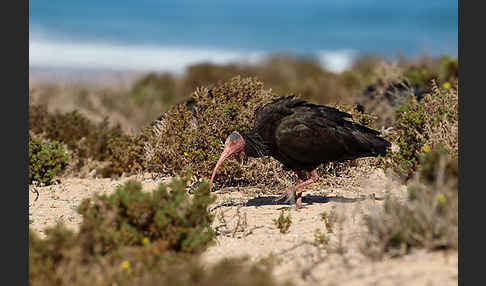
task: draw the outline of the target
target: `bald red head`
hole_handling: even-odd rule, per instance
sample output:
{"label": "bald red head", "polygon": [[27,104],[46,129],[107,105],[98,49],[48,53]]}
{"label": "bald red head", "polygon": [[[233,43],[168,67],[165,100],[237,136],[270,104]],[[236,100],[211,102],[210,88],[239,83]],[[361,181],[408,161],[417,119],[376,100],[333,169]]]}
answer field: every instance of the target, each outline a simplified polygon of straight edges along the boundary
{"label": "bald red head", "polygon": [[245,140],[243,138],[237,131],[234,131],[233,133],[228,136],[225,142],[224,149],[213,171],[210,182],[210,190],[212,187],[212,183],[218,168],[220,167],[226,158],[235,153],[244,153]]}

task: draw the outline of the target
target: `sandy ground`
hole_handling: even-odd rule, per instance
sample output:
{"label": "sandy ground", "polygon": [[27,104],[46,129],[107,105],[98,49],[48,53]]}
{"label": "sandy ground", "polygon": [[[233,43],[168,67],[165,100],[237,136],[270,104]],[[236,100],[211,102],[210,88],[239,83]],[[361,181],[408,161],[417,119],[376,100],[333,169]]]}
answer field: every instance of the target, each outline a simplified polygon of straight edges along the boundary
{"label": "sandy ground", "polygon": [[[274,274],[281,280],[291,279],[298,285],[458,285],[458,251],[436,252],[416,251],[398,258],[386,258],[380,261],[373,261],[361,254],[363,224],[361,220],[362,216],[383,205],[383,198],[388,194],[402,197],[406,191],[406,187],[392,181],[378,168],[365,174],[359,174],[358,179],[354,178],[352,184],[344,180],[332,184],[322,181],[310,185],[303,198],[303,209],[297,211],[282,202],[274,202],[274,196],[265,195],[262,191],[255,188],[240,188],[224,189],[216,191],[217,199],[211,209],[216,215],[213,226],[217,231],[216,243],[204,253],[202,259],[209,264],[226,257],[248,256],[252,261],[271,261],[275,262]],[[43,236],[43,228],[54,225],[58,221],[63,221],[67,227],[77,230],[82,218],[75,210],[82,200],[96,193],[111,193],[120,185],[130,179],[137,179],[142,182],[143,190],[150,191],[154,189],[162,182],[168,182],[170,178],[155,178],[148,174],[135,176],[125,177],[116,180],[92,178],[63,178],[59,184],[38,188],[38,197],[30,185],[29,200],[29,211],[30,227]],[[285,215],[290,214],[292,223],[287,233],[282,234],[274,222],[283,210]],[[326,246],[316,247],[313,243],[317,228],[327,234],[330,239]],[[324,211],[328,214],[335,213],[340,219],[332,225],[332,232],[327,229],[321,215]]]}

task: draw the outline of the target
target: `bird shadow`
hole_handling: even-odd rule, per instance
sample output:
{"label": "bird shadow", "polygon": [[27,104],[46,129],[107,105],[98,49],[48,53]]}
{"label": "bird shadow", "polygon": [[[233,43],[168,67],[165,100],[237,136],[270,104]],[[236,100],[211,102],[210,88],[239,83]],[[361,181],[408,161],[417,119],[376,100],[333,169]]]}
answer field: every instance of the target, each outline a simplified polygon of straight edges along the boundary
{"label": "bird shadow", "polygon": [[[348,198],[341,196],[325,196],[311,195],[307,195],[302,197],[302,203],[305,205],[320,204],[332,202],[348,203],[352,203],[362,201],[368,199],[364,196],[357,198]],[[261,196],[251,199],[246,202],[245,206],[252,206],[259,207],[257,206],[276,205],[292,205],[292,202],[285,202],[285,199],[277,200],[278,196]]]}

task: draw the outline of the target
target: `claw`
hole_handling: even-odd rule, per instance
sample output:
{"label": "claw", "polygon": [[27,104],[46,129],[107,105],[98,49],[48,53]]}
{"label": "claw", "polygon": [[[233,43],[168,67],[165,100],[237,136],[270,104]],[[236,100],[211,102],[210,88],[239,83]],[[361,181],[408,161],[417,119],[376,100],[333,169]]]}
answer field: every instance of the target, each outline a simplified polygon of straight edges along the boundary
{"label": "claw", "polygon": [[296,191],[295,187],[290,187],[281,195],[274,200],[275,201],[279,201],[285,198],[286,198],[284,202],[287,203],[291,202],[291,204],[294,204],[295,202],[296,195]]}
{"label": "claw", "polygon": [[305,186],[310,184],[318,180],[318,176],[317,175],[316,170],[312,170],[311,173],[311,178],[307,179],[308,180],[305,179],[306,175],[301,171],[296,171],[297,174],[299,178],[299,183],[296,185],[288,188],[282,195],[275,199],[275,201],[281,200],[282,199],[286,197],[285,203],[286,201],[287,203],[291,200],[293,205],[295,202],[295,206],[297,210],[301,208],[302,208],[302,194]]}

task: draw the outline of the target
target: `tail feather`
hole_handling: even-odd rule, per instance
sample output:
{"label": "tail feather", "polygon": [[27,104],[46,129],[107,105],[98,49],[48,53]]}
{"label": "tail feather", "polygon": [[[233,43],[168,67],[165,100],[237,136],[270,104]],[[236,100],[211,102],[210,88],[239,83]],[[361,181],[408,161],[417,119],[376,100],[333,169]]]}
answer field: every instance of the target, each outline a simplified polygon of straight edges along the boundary
{"label": "tail feather", "polygon": [[352,144],[354,148],[349,148],[355,150],[351,151],[353,158],[365,157],[370,156],[385,156],[387,152],[391,145],[391,143],[384,139],[375,135],[377,133],[366,133],[361,130],[357,130],[351,133],[356,143]]}
{"label": "tail feather", "polygon": [[384,139],[380,137],[375,137],[373,144],[374,153],[378,156],[378,155],[385,156],[387,152],[387,150],[391,147],[391,143]]}

